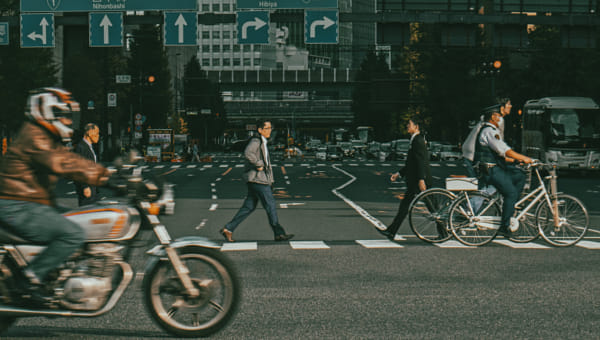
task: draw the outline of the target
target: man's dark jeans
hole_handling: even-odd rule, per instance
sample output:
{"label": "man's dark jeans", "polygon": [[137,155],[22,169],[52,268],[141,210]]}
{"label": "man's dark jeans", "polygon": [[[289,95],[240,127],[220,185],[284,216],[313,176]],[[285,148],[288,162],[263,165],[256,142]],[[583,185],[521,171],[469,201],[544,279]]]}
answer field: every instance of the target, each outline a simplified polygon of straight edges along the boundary
{"label": "man's dark jeans", "polygon": [[266,210],[270,225],[273,231],[275,236],[283,235],[286,233],[279,224],[275,203],[271,186],[269,185],[254,183],[247,183],[248,190],[248,194],[242,206],[230,222],[226,224],[225,228],[232,232],[237,228],[239,224],[247,218],[256,208],[258,202],[260,201],[262,205]]}
{"label": "man's dark jeans", "polygon": [[32,202],[0,199],[0,220],[9,225],[13,233],[36,244],[47,245],[47,248],[34,258],[27,268],[36,274],[39,279],[43,280],[49,271],[58,267],[75,252],[78,248],[82,246],[86,238],[85,232],[80,226],[64,217],[54,208],[46,205]]}

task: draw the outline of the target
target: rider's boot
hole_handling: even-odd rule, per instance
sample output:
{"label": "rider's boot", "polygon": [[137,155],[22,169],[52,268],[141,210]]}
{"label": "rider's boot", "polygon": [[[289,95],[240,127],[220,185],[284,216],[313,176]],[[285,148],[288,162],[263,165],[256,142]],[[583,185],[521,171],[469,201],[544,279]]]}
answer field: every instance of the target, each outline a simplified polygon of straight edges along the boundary
{"label": "rider's boot", "polygon": [[17,292],[21,299],[19,303],[25,307],[36,308],[47,306],[51,301],[51,295],[47,290],[43,282],[39,279],[35,273],[25,268],[22,273],[22,277],[17,280]]}

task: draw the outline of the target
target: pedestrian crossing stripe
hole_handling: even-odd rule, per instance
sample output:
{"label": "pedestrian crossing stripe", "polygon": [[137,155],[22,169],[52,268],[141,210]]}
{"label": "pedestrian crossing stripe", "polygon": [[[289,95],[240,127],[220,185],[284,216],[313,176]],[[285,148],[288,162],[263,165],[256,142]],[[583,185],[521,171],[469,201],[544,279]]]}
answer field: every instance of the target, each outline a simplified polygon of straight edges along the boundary
{"label": "pedestrian crossing stripe", "polygon": [[294,249],[329,249],[331,248],[322,241],[290,241],[290,246]]}
{"label": "pedestrian crossing stripe", "polygon": [[236,242],[232,243],[224,243],[222,247],[221,246],[221,251],[253,251],[257,250],[258,244],[257,246],[257,242]]}
{"label": "pedestrian crossing stripe", "polygon": [[546,249],[551,248],[551,247],[535,243],[518,243],[508,240],[493,240],[492,242],[499,244],[501,244],[512,248],[531,249]]}
{"label": "pedestrian crossing stripe", "polygon": [[575,245],[582,248],[591,249],[600,249],[600,243],[596,242],[582,240]]}
{"label": "pedestrian crossing stripe", "polygon": [[473,246],[468,246],[463,244],[458,241],[454,240],[449,240],[444,242],[438,243],[434,243],[435,246],[442,248],[477,248]]}
{"label": "pedestrian crossing stripe", "polygon": [[356,240],[356,242],[365,248],[403,248],[403,246],[397,243],[393,242],[389,240]]}

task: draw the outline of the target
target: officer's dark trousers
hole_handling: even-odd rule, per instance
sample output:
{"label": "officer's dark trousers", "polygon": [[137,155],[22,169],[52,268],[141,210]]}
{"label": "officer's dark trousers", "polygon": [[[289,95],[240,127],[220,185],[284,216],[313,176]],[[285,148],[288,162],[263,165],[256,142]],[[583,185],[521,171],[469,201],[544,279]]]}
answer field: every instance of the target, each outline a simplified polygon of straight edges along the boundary
{"label": "officer's dark trousers", "polygon": [[419,188],[417,184],[409,184],[398,210],[397,214],[394,219],[392,223],[388,226],[387,231],[395,235],[400,227],[406,216],[411,203],[416,195],[420,193]]}
{"label": "officer's dark trousers", "polygon": [[526,181],[526,175],[520,170],[513,166],[507,166],[505,169],[497,165],[488,170],[489,172],[485,179],[487,183],[493,185],[502,194],[504,199],[502,209],[501,228],[506,230],[510,223],[510,219],[513,215],[515,210],[514,205],[518,200]]}

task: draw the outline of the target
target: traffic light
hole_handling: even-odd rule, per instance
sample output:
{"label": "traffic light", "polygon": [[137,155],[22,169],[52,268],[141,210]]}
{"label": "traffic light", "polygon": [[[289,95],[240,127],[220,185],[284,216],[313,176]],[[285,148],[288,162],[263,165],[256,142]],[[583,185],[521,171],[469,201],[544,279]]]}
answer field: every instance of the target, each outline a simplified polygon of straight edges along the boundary
{"label": "traffic light", "polygon": [[7,139],[5,136],[2,140],[2,155],[6,154],[7,150]]}
{"label": "traffic light", "polygon": [[147,85],[154,85],[154,84],[156,81],[156,77],[153,75],[149,75],[145,77],[144,82]]}
{"label": "traffic light", "polygon": [[489,76],[491,76],[499,74],[501,70],[502,66],[502,61],[500,60],[495,60],[493,61],[486,61],[481,64],[479,73],[485,76],[491,75]]}

